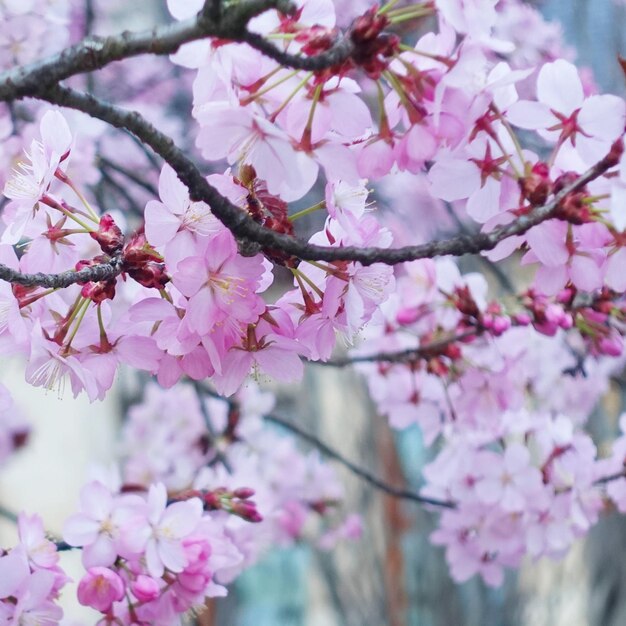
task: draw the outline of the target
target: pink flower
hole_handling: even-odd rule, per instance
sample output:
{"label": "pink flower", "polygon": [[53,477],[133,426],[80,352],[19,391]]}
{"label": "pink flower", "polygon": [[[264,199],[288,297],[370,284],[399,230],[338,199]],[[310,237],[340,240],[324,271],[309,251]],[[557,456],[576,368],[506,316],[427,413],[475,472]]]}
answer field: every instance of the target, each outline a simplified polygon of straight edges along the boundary
{"label": "pink flower", "polygon": [[27,162],[19,164],[19,170],[14,171],[12,178],[5,184],[4,195],[14,201],[17,209],[15,217],[4,234],[2,239],[7,243],[16,243],[21,237],[27,224],[36,211],[36,204],[48,190],[57,170],[68,157],[72,141],[72,137],[68,126],[63,116],[58,111],[50,110],[42,118],[40,124],[41,141],[33,140],[31,144],[30,153],[26,153]]}
{"label": "pink flower", "polygon": [[148,522],[151,528],[151,533],[146,545],[145,551],[147,568],[150,575],[155,578],[161,578],[166,568],[170,571],[176,573],[183,571],[188,561],[184,548],[184,539],[196,529],[201,519],[203,510],[201,501],[196,497],[188,500],[167,505],[167,493],[163,483],[151,486],[148,497]]}
{"label": "pink flower", "polygon": [[141,574],[131,583],[130,587],[133,594],[140,602],[150,602],[158,598],[160,594],[160,584],[152,577]]}
{"label": "pink flower", "polygon": [[69,377],[74,398],[82,389],[86,391],[91,401],[95,400],[98,396],[97,384],[92,373],[85,369],[76,356],[65,352],[63,347],[56,343],[47,339],[43,334],[39,320],[33,328],[31,339],[31,352],[26,371],[26,380],[36,386],[40,386],[50,390],[55,389],[61,397],[65,388],[66,377]]}
{"label": "pink flower", "polygon": [[201,125],[197,141],[204,157],[210,160],[217,160],[226,157],[229,163],[243,162],[254,167],[259,178],[266,181],[270,193],[278,195],[288,201],[300,198],[312,187],[317,176],[318,167],[313,160],[301,152],[294,150],[286,133],[264,118],[245,108],[233,108],[232,104],[213,103],[198,108],[196,116]]}
{"label": "pink flower", "polygon": [[585,98],[582,84],[576,67],[567,61],[560,59],[542,66],[537,82],[537,102],[523,101],[513,104],[509,110],[508,117],[513,124],[522,128],[539,130],[545,138],[558,141],[559,145],[569,140],[577,149],[580,156],[586,164],[595,163],[607,154],[611,145],[624,131],[624,125],[626,118],[626,105],[622,99],[612,95],[593,96]]}
{"label": "pink flower", "polygon": [[223,357],[223,371],[213,377],[213,381],[221,394],[228,396],[235,393],[251,370],[255,369],[283,382],[294,382],[301,379],[303,372],[303,364],[300,358],[300,352],[304,350],[295,339],[279,333],[287,328],[293,333],[293,328],[289,329],[290,321],[285,314],[278,316],[280,312],[276,310],[275,314],[280,320],[281,324],[271,324],[262,319],[253,327],[249,325],[249,330],[241,345],[234,345]]}
{"label": "pink flower", "polygon": [[89,569],[79,583],[77,592],[78,600],[82,605],[91,607],[104,613],[109,612],[114,602],[122,601],[126,589],[124,581],[117,573],[110,569],[103,567],[95,567]]}
{"label": "pink flower", "polygon": [[55,544],[47,539],[45,536],[42,519],[37,515],[29,516],[21,512],[18,519],[18,530],[21,544],[25,549],[29,559],[32,565],[37,568],[51,568],[58,563],[59,558]]}
{"label": "pink flower", "polygon": [[530,465],[530,455],[528,449],[521,444],[513,443],[507,447],[503,456],[495,455],[490,455],[490,462],[485,464],[482,468],[482,477],[476,486],[476,493],[479,499],[487,504],[496,504],[508,512],[522,511],[527,503],[541,491],[541,474],[537,468]]}
{"label": "pink flower", "polygon": [[179,263],[173,278],[174,284],[189,300],[185,317],[185,324],[188,329],[201,335],[206,335],[217,325],[229,320],[241,323],[253,322],[264,309],[264,303],[256,293],[264,273],[264,267],[260,257],[246,258],[238,254],[235,239],[229,231],[224,230],[209,240],[202,243],[196,256],[190,256]]}
{"label": "pink flower", "polygon": [[179,235],[187,236],[185,242],[188,246],[193,244],[193,238],[189,239],[189,235],[208,236],[216,233],[223,228],[220,223],[211,212],[209,206],[201,202],[191,202],[187,189],[170,166],[165,164],[159,178],[159,194],[161,202],[152,200],[147,203],[145,210],[145,229],[146,237],[151,244],[156,247],[164,246],[173,240]]}
{"label": "pink flower", "polygon": [[82,511],[69,517],[64,525],[63,534],[65,541],[74,546],[82,546],[82,562],[87,567],[103,566],[107,567],[113,564],[119,554],[133,554],[141,551],[145,543],[146,531],[142,540],[132,541],[134,535],[128,531],[143,522],[145,527],[145,519],[141,514],[145,505],[143,500],[138,496],[128,495],[121,497],[115,497],[108,488],[98,481],[92,481],[82,488],[80,498]]}

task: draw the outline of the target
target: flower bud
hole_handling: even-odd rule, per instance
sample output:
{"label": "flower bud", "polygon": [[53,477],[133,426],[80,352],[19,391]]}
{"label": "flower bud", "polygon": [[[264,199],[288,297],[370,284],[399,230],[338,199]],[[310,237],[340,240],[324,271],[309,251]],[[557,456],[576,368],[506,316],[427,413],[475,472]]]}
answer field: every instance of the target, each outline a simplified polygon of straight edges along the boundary
{"label": "flower bud", "polygon": [[136,598],[141,602],[149,602],[158,598],[160,593],[159,583],[152,577],[145,575],[138,575],[135,581],[132,582],[130,586],[131,591]]}
{"label": "flower bud", "polygon": [[113,603],[123,599],[125,591],[125,584],[122,578],[115,572],[109,568],[101,567],[93,567],[88,570],[81,580],[78,586],[77,594],[79,602],[84,606],[88,606],[104,613],[109,611]]}
{"label": "flower bud", "polygon": [[112,216],[108,214],[104,214],[100,220],[98,231],[90,233],[90,236],[99,243],[101,250],[108,255],[113,256],[119,253],[123,247],[124,243],[124,236],[122,232],[116,224]]}

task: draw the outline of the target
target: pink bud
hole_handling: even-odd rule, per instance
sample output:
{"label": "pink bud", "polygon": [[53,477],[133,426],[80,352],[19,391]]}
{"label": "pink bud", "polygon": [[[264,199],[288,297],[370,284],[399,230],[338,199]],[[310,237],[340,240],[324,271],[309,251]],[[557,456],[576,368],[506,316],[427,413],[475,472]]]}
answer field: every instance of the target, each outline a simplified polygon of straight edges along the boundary
{"label": "pink bud", "polygon": [[110,569],[103,567],[95,567],[89,569],[78,585],[77,595],[79,601],[82,605],[91,607],[103,613],[108,612],[114,602],[122,600],[125,592],[125,584],[121,577],[115,572]]}
{"label": "pink bud", "polygon": [[234,497],[244,500],[250,498],[255,494],[255,490],[247,487],[241,487],[236,489],[233,493]]}
{"label": "pink bud", "polygon": [[613,336],[602,338],[598,343],[598,349],[600,353],[606,355],[610,356],[617,357],[621,355],[623,350],[623,341],[621,337],[617,336]]}
{"label": "pink bud", "polygon": [[511,324],[509,319],[505,317],[497,317],[494,321],[492,328],[492,333],[497,336],[501,335],[503,333],[510,328]]}
{"label": "pink bud", "polygon": [[263,518],[256,508],[255,502],[246,501],[244,502],[237,502],[232,504],[232,513],[247,521],[254,523],[262,522]]}
{"label": "pink bud", "polygon": [[513,316],[513,319],[517,325],[522,326],[526,326],[530,324],[531,322],[531,317],[529,314],[525,313],[518,313]]}
{"label": "pink bud", "polygon": [[140,575],[132,582],[130,587],[133,594],[140,602],[149,602],[158,598],[160,591],[158,582],[152,577],[144,575]]}
{"label": "pink bud", "polygon": [[105,213],[100,220],[98,231],[92,232],[91,237],[99,243],[103,252],[109,255],[114,255],[120,252],[124,244],[124,235],[116,224],[111,215]]}
{"label": "pink bud", "polygon": [[414,308],[403,308],[397,312],[396,319],[397,322],[402,325],[408,325],[416,322],[419,317],[418,309]]}

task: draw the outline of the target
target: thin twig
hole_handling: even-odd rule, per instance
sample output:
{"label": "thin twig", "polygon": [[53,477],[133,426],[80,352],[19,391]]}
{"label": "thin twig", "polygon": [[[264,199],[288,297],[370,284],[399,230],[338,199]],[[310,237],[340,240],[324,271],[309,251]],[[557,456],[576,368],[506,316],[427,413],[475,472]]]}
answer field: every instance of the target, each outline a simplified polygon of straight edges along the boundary
{"label": "thin twig", "polygon": [[196,392],[207,431],[211,438],[215,453],[215,460],[220,461],[228,473],[232,473],[232,466],[222,451],[219,450],[217,446],[217,439],[218,437],[212,422],[203,397],[206,393],[206,389],[197,381],[193,381],[192,384]]}
{"label": "thin twig", "polygon": [[376,488],[394,497],[419,503],[447,508],[456,508],[453,502],[436,499],[422,496],[415,492],[390,485],[380,479],[368,471],[347,459],[343,455],[320,440],[314,435],[305,431],[298,425],[289,420],[273,414],[263,416],[265,420],[279,425],[295,434],[312,445],[326,456],[340,463],[354,474]]}
{"label": "thin twig", "polygon": [[17,524],[18,520],[18,515],[14,512],[8,509],[0,504],[0,517],[4,518],[12,523]]}
{"label": "thin twig", "polygon": [[122,175],[143,189],[156,197],[159,195],[157,189],[154,185],[132,171],[112,161],[106,157],[102,156],[97,158],[101,166],[114,171]]}
{"label": "thin twig", "polygon": [[[322,441],[314,435],[306,431],[292,421],[274,414],[269,414],[262,416],[265,420],[276,424],[288,430],[313,446],[326,456],[338,462],[359,477],[374,487],[394,497],[424,504],[448,508],[454,508],[454,503],[422,496],[415,492],[390,485],[383,481],[367,470],[347,459],[339,452]],[[199,385],[201,392],[205,394],[227,403],[230,409],[238,408],[238,402],[230,398],[225,397],[202,385]]]}
{"label": "thin twig", "polygon": [[409,348],[404,350],[393,352],[383,352],[367,355],[358,355],[333,359],[326,361],[306,361],[314,365],[318,365],[334,367],[343,367],[359,363],[375,362],[402,363],[410,362],[422,359],[427,359],[440,354],[442,350],[451,344],[463,340],[480,335],[481,329],[473,329],[451,337],[431,342],[416,348]]}

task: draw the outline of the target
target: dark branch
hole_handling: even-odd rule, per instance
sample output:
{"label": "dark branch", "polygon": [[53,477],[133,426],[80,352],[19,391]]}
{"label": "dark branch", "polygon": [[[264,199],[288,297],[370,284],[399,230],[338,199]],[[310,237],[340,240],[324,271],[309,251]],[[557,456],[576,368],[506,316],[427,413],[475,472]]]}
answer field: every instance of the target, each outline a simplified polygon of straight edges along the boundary
{"label": "dark branch", "polygon": [[107,37],[89,36],[82,41],[58,53],[32,63],[0,73],[0,101],[12,100],[31,95],[75,75],[100,69],[113,62],[144,54],[168,55],[177,51],[183,44],[209,37],[214,37],[248,44],[284,65],[299,69],[318,70],[330,67],[348,58],[352,52],[350,41],[341,37],[333,48],[312,58],[285,53],[259,35],[250,32],[245,28],[252,18],[270,9],[277,9],[284,13],[292,13],[294,6],[287,0],[241,0],[223,8],[221,2],[208,2],[198,16],[183,21],[138,32],[125,31],[117,35]]}
{"label": "dark branch", "polygon": [[126,110],[81,92],[59,86],[37,92],[35,97],[63,106],[79,110],[104,121],[115,127],[128,130],[162,157],[176,172],[180,179],[188,188],[192,200],[205,202],[211,206],[212,211],[233,234],[240,239],[254,242],[267,249],[278,249],[303,260],[333,261],[338,260],[357,261],[365,265],[380,263],[392,265],[413,260],[448,255],[459,256],[491,250],[501,241],[511,236],[521,235],[537,224],[551,218],[556,209],[567,195],[580,189],[615,165],[615,159],[608,155],[575,181],[553,196],[551,201],[509,224],[499,227],[488,233],[479,233],[467,236],[463,235],[444,240],[392,249],[350,246],[342,247],[317,246],[270,230],[257,223],[242,209],[233,204],[206,181],[196,166],[174,143],[172,139],[159,131],[137,112]]}
{"label": "dark branch", "polygon": [[164,55],[176,52],[182,44],[210,36],[230,37],[235,38],[243,32],[250,19],[271,8],[284,4],[276,0],[248,0],[243,2],[232,3],[230,10],[225,11],[218,24],[211,20],[208,15],[203,15],[175,23],[139,32],[126,31],[118,35],[107,37],[91,36],[59,53],[27,65],[15,68],[0,74],[0,100],[9,100],[32,94],[44,87],[53,85],[73,75],[100,69],[112,62],[147,53],[151,54]]}
{"label": "dark branch", "polygon": [[598,479],[594,481],[593,485],[603,485],[619,479],[626,478],[626,469],[625,469],[618,472]]}
{"label": "dark branch", "polygon": [[419,503],[448,508],[455,508],[455,503],[422,496],[412,491],[389,485],[368,471],[352,462],[310,433],[306,432],[302,428],[291,421],[275,415],[265,415],[264,419],[281,426],[295,434],[302,439],[311,444],[326,456],[340,463],[354,474],[376,488],[394,497]]}
{"label": "dark branch", "polygon": [[152,195],[157,196],[158,192],[157,188],[152,184],[131,170],[127,169],[103,156],[99,156],[97,160],[102,167],[112,170],[122,175],[139,187],[140,187]]}
{"label": "dark branch", "polygon": [[199,26],[196,17],[181,22],[140,32],[125,32],[117,36],[105,37],[91,36],[59,53],[35,62],[3,72],[0,76],[0,100],[10,100],[33,94],[43,87],[53,85],[71,76],[99,69],[114,61],[146,53],[159,54],[167,54],[175,52],[184,43],[198,39],[208,34]]}
{"label": "dark branch", "polygon": [[344,367],[354,364],[371,362],[404,363],[416,361],[422,359],[428,359],[434,356],[439,356],[446,347],[458,341],[462,341],[478,335],[482,332],[480,329],[473,329],[460,334],[444,339],[433,341],[416,348],[409,348],[404,350],[392,352],[382,352],[366,355],[358,355],[324,361],[307,361],[315,365],[320,365],[332,367]]}
{"label": "dark branch", "polygon": [[[454,503],[421,496],[413,491],[402,489],[386,483],[368,471],[347,459],[340,453],[323,442],[314,435],[304,430],[292,421],[273,414],[263,415],[265,420],[276,424],[286,429],[312,445],[326,456],[338,462],[369,484],[391,496],[420,503],[449,508],[454,508]],[[206,387],[195,383],[196,389],[205,394],[227,403],[231,409],[235,409],[239,406],[236,401],[225,397]]]}
{"label": "dark branch", "polygon": [[340,36],[330,49],[317,55],[308,57],[299,55],[293,55],[279,49],[272,43],[259,34],[247,31],[240,36],[239,40],[246,43],[268,57],[278,62],[281,66],[306,71],[320,71],[339,64],[350,58],[355,49],[351,39],[346,36]]}
{"label": "dark branch", "polygon": [[17,524],[18,520],[18,516],[15,512],[8,509],[3,505],[0,504],[0,517],[1,517],[12,523]]}
{"label": "dark branch", "polygon": [[122,271],[122,262],[118,259],[113,259],[111,262],[87,267],[77,271],[70,270],[56,274],[47,274],[41,273],[29,274],[25,274],[8,267],[4,265],[0,264],[0,279],[7,282],[19,284],[28,287],[32,287],[36,286],[55,289],[68,287],[74,284],[84,284],[90,282],[106,281],[119,275]]}
{"label": "dark branch", "polygon": [[214,459],[222,464],[229,474],[233,472],[230,463],[221,450],[216,446],[217,435],[210,416],[204,401],[205,389],[198,381],[192,381],[192,384],[195,390],[207,431],[215,450],[215,455]]}

